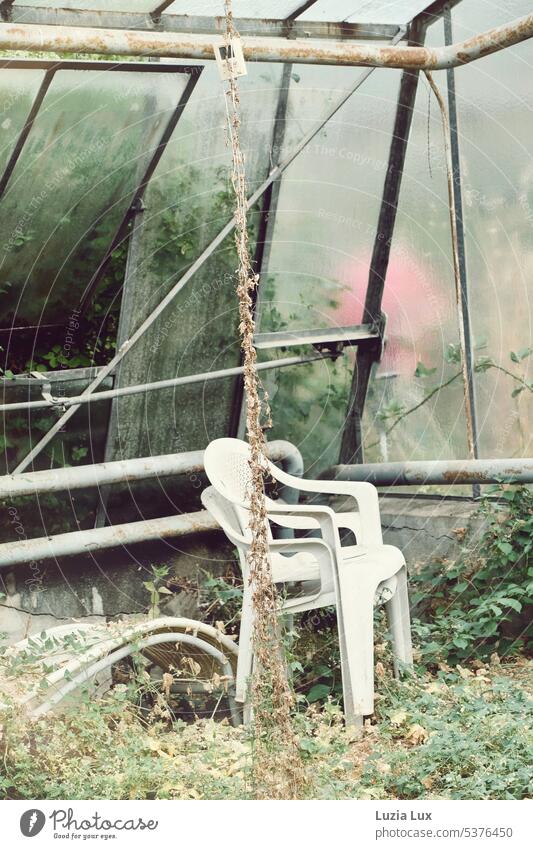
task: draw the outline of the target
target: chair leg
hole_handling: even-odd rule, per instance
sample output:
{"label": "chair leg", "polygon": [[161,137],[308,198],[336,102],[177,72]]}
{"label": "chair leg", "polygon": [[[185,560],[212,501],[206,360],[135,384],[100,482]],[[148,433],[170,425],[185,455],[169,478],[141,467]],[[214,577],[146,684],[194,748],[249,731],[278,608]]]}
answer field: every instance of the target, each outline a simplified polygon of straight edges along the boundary
{"label": "chair leg", "polygon": [[347,676],[349,683],[348,693],[344,694],[346,722],[352,724],[361,724],[363,716],[372,714],[374,709],[374,660],[373,625],[374,595],[379,581],[365,580],[358,570],[348,568],[340,571],[339,576],[340,596],[342,609],[341,624],[343,636],[345,660],[341,657],[343,684]]}
{"label": "chair leg", "polygon": [[247,692],[249,688],[249,680],[251,676],[253,657],[253,647],[252,643],[253,633],[253,613],[252,588],[246,578],[245,579],[241,619],[235,691],[235,698],[237,702],[246,703],[247,699]]}
{"label": "chair leg", "polygon": [[392,638],[394,671],[395,677],[399,677],[401,665],[408,666],[413,664],[410,618],[406,567],[404,566],[397,574],[397,586],[395,594],[386,604],[386,611]]}

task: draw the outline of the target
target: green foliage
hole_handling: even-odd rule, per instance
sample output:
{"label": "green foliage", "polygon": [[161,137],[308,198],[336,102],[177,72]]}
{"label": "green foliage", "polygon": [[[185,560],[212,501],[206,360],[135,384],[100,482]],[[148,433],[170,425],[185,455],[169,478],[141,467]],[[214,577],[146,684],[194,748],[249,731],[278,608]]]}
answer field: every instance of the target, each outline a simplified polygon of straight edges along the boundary
{"label": "green foliage", "polygon": [[364,767],[361,782],[371,798],[423,799],[428,798],[467,799],[522,799],[530,797],[533,787],[530,765],[533,754],[533,731],[526,718],[532,714],[527,685],[531,673],[525,667],[517,667],[517,673],[523,668],[528,678],[521,687],[519,676],[512,678],[490,669],[480,669],[477,677],[466,671],[440,673],[437,679],[412,679],[400,684],[391,681],[384,698],[377,704],[381,719],[376,744]]}
{"label": "green foliage", "polygon": [[429,563],[419,574],[412,577],[412,597],[417,613],[413,626],[419,644],[418,655],[423,664],[438,663],[441,659],[453,663],[476,657],[484,658],[496,651],[501,655],[511,655],[525,648],[531,636],[531,613],[533,602],[533,491],[525,487],[498,488],[499,501],[484,500],[479,517],[483,522],[483,531],[478,539],[473,530],[468,533],[460,556],[455,563]]}
{"label": "green foliage", "polygon": [[[297,732],[308,780],[308,797],[319,799],[520,799],[529,797],[533,791],[530,766],[533,750],[533,735],[527,721],[531,668],[523,663],[513,667],[482,668],[477,676],[463,670],[411,678],[401,684],[389,678],[381,678],[376,725],[367,725],[361,733],[345,728],[339,707],[329,701],[320,709],[315,705],[297,716]],[[88,697],[62,714],[28,722],[15,707],[2,707],[3,734],[0,743],[0,797],[26,799],[249,799],[252,740],[248,730],[206,720],[186,724],[180,720],[170,723],[155,712],[149,719],[138,706],[137,688],[119,684],[102,700]]]}
{"label": "green foliage", "polygon": [[170,571],[170,567],[166,565],[151,565],[152,579],[143,582],[143,585],[150,595],[150,604],[149,613],[151,618],[157,618],[160,614],[160,606],[161,596],[166,595],[171,595],[172,591],[165,586],[165,581]]}
{"label": "green foliage", "polygon": [[202,577],[199,595],[202,614],[202,620],[213,624],[223,622],[225,630],[232,633],[240,622],[243,594],[243,580],[238,567],[233,571],[229,571],[224,575],[213,575],[205,571],[202,573]]}

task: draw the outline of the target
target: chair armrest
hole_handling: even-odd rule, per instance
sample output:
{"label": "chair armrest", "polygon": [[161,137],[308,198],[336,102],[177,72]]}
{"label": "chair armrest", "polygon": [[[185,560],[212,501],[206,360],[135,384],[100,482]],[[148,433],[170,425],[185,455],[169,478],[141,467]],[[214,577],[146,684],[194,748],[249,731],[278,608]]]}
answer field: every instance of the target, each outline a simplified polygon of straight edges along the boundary
{"label": "chair armrest", "polygon": [[[294,477],[270,463],[270,471],[275,478],[285,485],[305,492],[316,493],[323,493],[331,495],[344,495],[356,499],[361,520],[361,532],[359,542],[365,545],[382,544],[383,542],[377,489],[371,484],[367,482],[352,482],[321,480],[317,481]],[[306,507],[309,505],[300,505]]]}
{"label": "chair armrest", "polygon": [[[295,505],[279,504],[276,502],[270,502],[268,509],[268,515],[273,521],[277,523],[277,516],[283,517],[284,520],[294,515],[297,518],[303,518],[314,521],[311,528],[319,528],[322,534],[323,539],[334,553],[336,557],[340,557],[340,552],[341,546],[339,533],[335,517],[335,513],[329,506],[315,505]],[[301,542],[305,540],[300,539],[295,542]]]}
{"label": "chair armrest", "polygon": [[330,585],[336,586],[337,582],[337,573],[335,556],[327,542],[322,539],[314,538],[308,538],[306,539],[298,539],[276,540],[269,543],[269,552],[281,554],[301,554],[305,552],[311,554],[315,555],[318,563],[320,578],[320,583],[322,588],[326,587]]}

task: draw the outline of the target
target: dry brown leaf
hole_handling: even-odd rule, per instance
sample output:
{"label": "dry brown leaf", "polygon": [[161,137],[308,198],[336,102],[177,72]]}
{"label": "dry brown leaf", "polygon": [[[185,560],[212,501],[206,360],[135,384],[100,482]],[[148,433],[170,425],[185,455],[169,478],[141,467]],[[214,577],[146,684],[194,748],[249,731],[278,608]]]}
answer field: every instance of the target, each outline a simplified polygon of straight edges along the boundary
{"label": "dry brown leaf", "polygon": [[376,676],[381,678],[385,676],[386,672],[385,668],[382,662],[378,661],[376,664],[375,669]]}
{"label": "dry brown leaf", "polygon": [[414,724],[410,726],[406,735],[406,741],[413,745],[420,745],[426,742],[429,737],[429,732],[422,726],[418,724]]}
{"label": "dry brown leaf", "polygon": [[162,678],[162,687],[163,691],[168,698],[170,694],[170,689],[173,683],[173,675],[167,672],[164,672]]}

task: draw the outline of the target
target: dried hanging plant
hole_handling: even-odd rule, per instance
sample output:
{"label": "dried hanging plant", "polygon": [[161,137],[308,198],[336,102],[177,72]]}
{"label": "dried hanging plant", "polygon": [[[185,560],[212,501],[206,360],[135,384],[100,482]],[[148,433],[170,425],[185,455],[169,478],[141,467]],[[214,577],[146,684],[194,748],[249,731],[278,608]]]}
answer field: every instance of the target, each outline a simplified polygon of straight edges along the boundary
{"label": "dried hanging plant", "polygon": [[[232,72],[226,93],[228,108],[229,140],[232,151],[232,180],[236,203],[235,217],[236,221],[235,236],[239,263],[237,293],[239,301],[240,332],[244,363],[244,380],[247,434],[251,452],[250,466],[251,482],[248,496],[252,541],[248,557],[255,615],[253,636],[255,659],[251,697],[254,716],[253,726],[254,732],[253,770],[254,790],[256,798],[285,799],[299,798],[305,781],[297,735],[293,727],[292,712],[294,700],[288,681],[278,634],[276,589],[273,582],[269,552],[264,480],[265,437],[262,423],[269,424],[270,414],[268,398],[262,389],[256,369],[256,353],[254,342],[253,294],[258,282],[258,276],[253,270],[250,254],[247,220],[248,207],[244,157],[240,142],[239,93],[236,78]],[[225,39],[228,56],[231,40],[238,38],[233,21],[231,0],[225,0],[226,31]]]}

